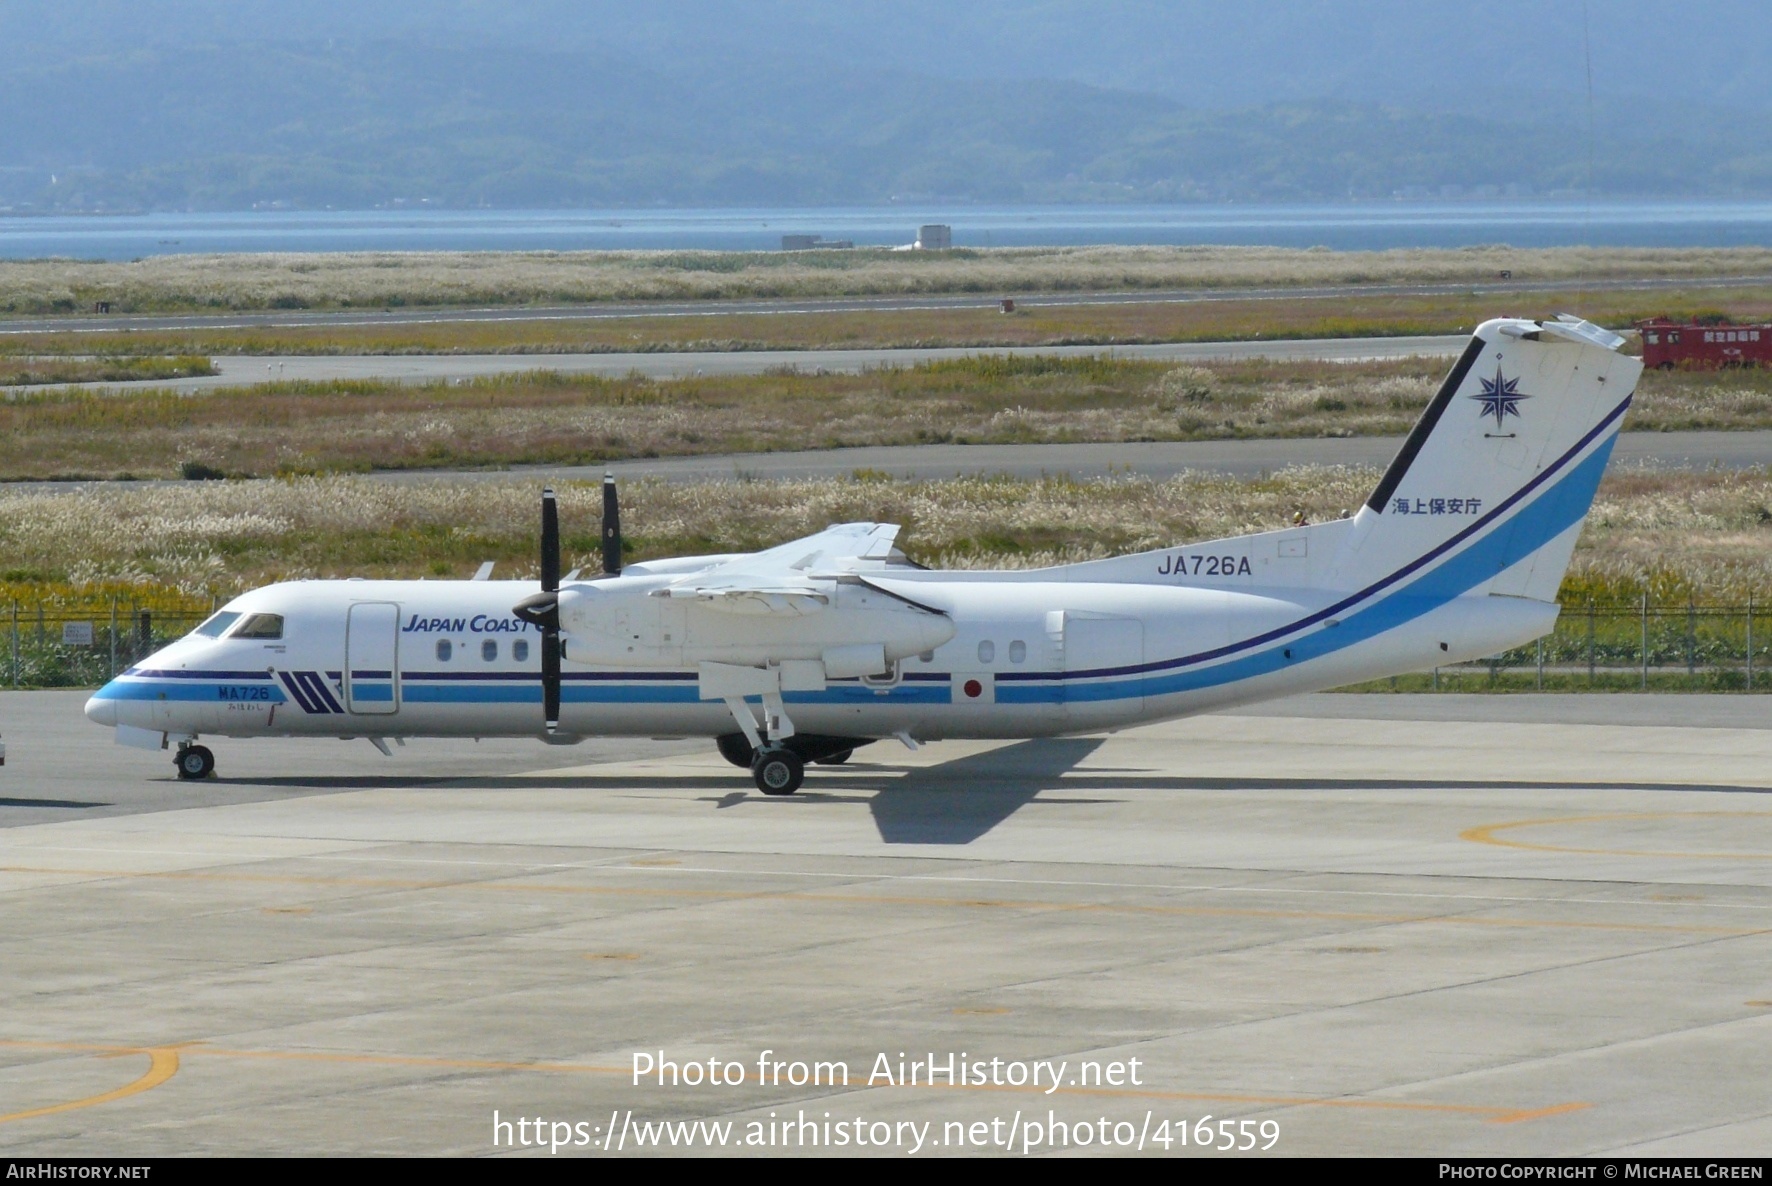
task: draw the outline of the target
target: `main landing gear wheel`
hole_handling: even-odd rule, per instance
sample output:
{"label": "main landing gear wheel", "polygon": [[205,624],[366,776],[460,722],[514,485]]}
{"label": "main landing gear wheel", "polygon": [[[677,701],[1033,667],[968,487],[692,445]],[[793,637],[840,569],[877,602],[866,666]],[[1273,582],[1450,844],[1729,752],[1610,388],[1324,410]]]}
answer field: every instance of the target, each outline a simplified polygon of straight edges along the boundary
{"label": "main landing gear wheel", "polygon": [[791,795],[802,785],[804,774],[804,764],[799,755],[784,747],[772,746],[759,751],[752,765],[753,778],[757,786],[765,795],[778,796]]}
{"label": "main landing gear wheel", "polygon": [[721,756],[730,763],[741,768],[750,768],[754,763],[756,752],[742,733],[733,733],[716,737],[716,745]]}
{"label": "main landing gear wheel", "polygon": [[204,779],[214,772],[215,765],[214,754],[206,747],[199,745],[192,745],[179,750],[175,758],[175,765],[179,779],[190,780]]}

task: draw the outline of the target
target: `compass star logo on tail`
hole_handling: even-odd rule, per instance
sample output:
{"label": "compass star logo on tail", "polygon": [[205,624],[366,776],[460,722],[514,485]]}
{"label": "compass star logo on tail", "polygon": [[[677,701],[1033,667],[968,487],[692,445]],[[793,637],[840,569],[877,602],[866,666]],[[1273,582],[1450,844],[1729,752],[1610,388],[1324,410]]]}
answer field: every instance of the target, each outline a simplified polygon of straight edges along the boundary
{"label": "compass star logo on tail", "polygon": [[1506,380],[1499,365],[1494,381],[1478,377],[1484,391],[1467,397],[1482,404],[1481,416],[1493,416],[1498,430],[1503,426],[1504,418],[1508,416],[1520,417],[1519,402],[1533,397],[1518,392],[1519,379]]}

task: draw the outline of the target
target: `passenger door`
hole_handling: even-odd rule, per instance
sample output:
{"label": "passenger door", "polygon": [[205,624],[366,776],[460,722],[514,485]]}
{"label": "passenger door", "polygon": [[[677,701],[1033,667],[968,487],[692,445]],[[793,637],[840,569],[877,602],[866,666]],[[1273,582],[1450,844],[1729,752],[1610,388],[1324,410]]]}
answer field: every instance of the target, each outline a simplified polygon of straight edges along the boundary
{"label": "passenger door", "polygon": [[1127,670],[1141,665],[1144,658],[1144,625],[1138,619],[1069,611],[1064,613],[1063,634],[1064,671],[1063,698],[1067,728],[1082,729],[1127,720],[1143,711],[1142,676]]}
{"label": "passenger door", "polygon": [[399,706],[399,669],[398,665],[399,607],[392,603],[358,603],[349,608],[344,686],[347,710],[353,714],[382,715],[397,713]]}

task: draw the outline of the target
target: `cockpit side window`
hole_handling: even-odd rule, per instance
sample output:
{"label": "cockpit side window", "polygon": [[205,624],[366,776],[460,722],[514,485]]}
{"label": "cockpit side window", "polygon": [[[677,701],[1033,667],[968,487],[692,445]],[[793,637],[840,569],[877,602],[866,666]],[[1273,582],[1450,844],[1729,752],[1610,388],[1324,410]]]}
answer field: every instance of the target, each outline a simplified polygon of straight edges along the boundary
{"label": "cockpit side window", "polygon": [[284,632],[284,619],[281,614],[251,614],[231,636],[235,638],[262,640],[282,640]]}
{"label": "cockpit side window", "polygon": [[242,616],[239,612],[221,611],[213,615],[194,630],[193,634],[213,638],[218,638]]}

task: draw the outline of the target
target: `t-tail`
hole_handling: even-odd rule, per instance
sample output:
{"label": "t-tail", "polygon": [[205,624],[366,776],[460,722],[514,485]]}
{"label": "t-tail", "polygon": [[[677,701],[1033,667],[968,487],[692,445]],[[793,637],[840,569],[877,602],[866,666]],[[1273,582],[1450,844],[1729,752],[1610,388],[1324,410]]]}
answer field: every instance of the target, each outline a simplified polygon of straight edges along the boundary
{"label": "t-tail", "polygon": [[1276,549],[1286,555],[1285,536],[1299,535],[1292,554],[1309,557],[1289,582],[1314,609],[1283,632],[1296,641],[1283,654],[1311,671],[1294,676],[1301,685],[1325,687],[1487,656],[1520,646],[1552,630],[1558,613],[1556,597],[1642,369],[1640,361],[1617,352],[1624,339],[1577,318],[1550,321],[1499,319],[1481,325],[1366,502],[1352,519],[1278,532]]}
{"label": "t-tail", "polygon": [[1550,321],[1499,319],[1482,324],[1335,549],[1324,577],[1329,587],[1363,590],[1380,583],[1432,598],[1486,594],[1553,603],[1641,373],[1641,361],[1617,352],[1625,339],[1577,318]]}

